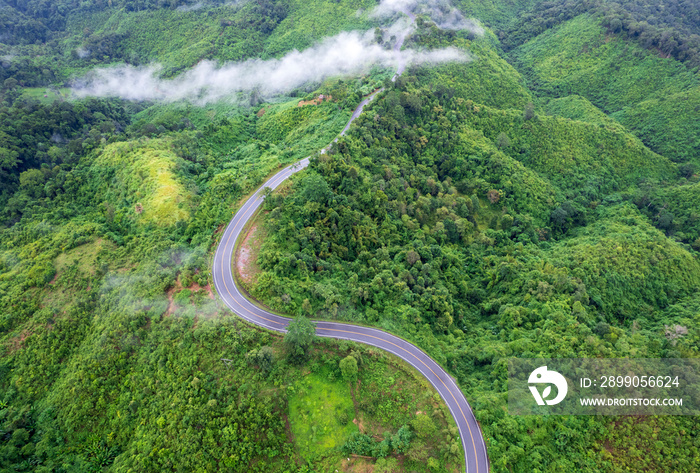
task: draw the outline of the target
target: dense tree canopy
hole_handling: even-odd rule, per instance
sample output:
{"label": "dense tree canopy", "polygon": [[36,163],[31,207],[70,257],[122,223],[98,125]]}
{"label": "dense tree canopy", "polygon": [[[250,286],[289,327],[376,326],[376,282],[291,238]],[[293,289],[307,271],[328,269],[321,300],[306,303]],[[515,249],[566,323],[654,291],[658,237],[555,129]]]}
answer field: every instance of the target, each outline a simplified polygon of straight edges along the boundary
{"label": "dense tree canopy", "polygon": [[623,34],[646,48],[654,48],[667,55],[687,63],[690,67],[700,67],[700,3],[696,0],[668,0],[660,1],[638,0],[587,0],[581,1],[562,0],[538,2],[531,11],[523,14],[516,19],[511,26],[502,30],[499,34],[505,47],[509,49],[519,45],[553,27],[584,13],[592,13],[599,17],[602,24],[613,34]]}
{"label": "dense tree canopy", "polygon": [[[174,76],[205,59],[226,61],[276,57],[343,30],[366,30],[378,42],[380,21],[363,13],[377,5],[371,0],[320,2],[257,1],[238,4],[132,1],[29,1],[10,1],[0,12],[0,471],[245,471],[306,473],[346,468],[350,453],[355,466],[376,471],[463,471],[460,440],[447,410],[424,379],[376,350],[314,338],[313,318],[339,319],[380,327],[415,343],[449,371],[467,396],[485,434],[493,471],[697,471],[700,442],[697,420],[689,417],[516,417],[507,412],[507,357],[697,357],[700,344],[700,196],[699,87],[696,67],[697,1],[522,1],[456,2],[467,16],[476,14],[496,31],[443,30],[422,15],[405,46],[427,50],[449,46],[470,52],[472,62],[410,68],[393,83],[390,68],[307,85],[267,104],[259,93],[205,106],[70,98],[66,85],[96,66],[160,62],[163,76]],[[208,265],[222,229],[244,199],[275,170],[312,154],[311,165],[268,197],[255,223],[246,289],[264,304],[295,317],[285,338],[249,327],[223,309],[212,287]],[[333,141],[362,97],[384,86],[348,132],[322,154],[316,152]],[[320,93],[332,99],[310,105]]]}

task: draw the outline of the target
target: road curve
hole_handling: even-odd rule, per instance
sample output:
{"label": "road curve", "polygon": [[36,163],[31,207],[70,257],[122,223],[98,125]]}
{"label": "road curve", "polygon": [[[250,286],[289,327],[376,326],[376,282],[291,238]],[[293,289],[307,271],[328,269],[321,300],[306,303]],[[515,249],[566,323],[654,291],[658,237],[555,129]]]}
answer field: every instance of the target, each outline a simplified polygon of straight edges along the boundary
{"label": "road curve", "polygon": [[[458,427],[465,457],[466,473],[489,473],[489,462],[482,433],[468,402],[452,377],[432,359],[415,345],[382,330],[337,322],[315,321],[317,335],[329,338],[350,340],[380,348],[402,359],[419,371],[436,389],[448,407]],[[251,302],[240,290],[233,275],[232,264],[237,242],[246,225],[260,207],[264,199],[262,189],[269,188],[273,190],[293,174],[302,170],[310,164],[308,157],[281,170],[265,182],[243,205],[230,222],[223,234],[214,256],[212,274],[216,290],[225,304],[240,317],[256,325],[278,332],[285,332],[290,319],[272,313]],[[344,135],[352,123],[362,112],[365,107],[383,88],[371,94],[358,105],[340,135]],[[393,82],[403,71],[406,65],[399,56],[396,73],[392,78]],[[399,52],[407,33],[397,40],[393,50]],[[402,11],[413,23],[415,16],[409,11]],[[332,143],[319,152],[324,153],[330,149]]]}
{"label": "road curve", "polygon": [[[465,456],[466,473],[488,473],[489,463],[482,433],[469,404],[454,380],[433,360],[415,345],[382,330],[337,322],[315,321],[317,335],[330,338],[350,340],[380,348],[402,359],[419,371],[437,390],[447,405],[458,427]],[[267,188],[273,190],[293,174],[302,170],[309,165],[309,157],[284,168],[269,179],[246,201],[230,222],[223,234],[214,256],[212,274],[216,289],[223,302],[235,313],[242,318],[256,325],[278,332],[285,332],[290,319],[273,314],[248,300],[236,283],[232,270],[232,261],[235,254],[236,244],[247,223],[256,213],[264,199],[262,189]],[[377,91],[361,103],[356,110],[351,121],[361,113],[363,107],[373,98]]]}

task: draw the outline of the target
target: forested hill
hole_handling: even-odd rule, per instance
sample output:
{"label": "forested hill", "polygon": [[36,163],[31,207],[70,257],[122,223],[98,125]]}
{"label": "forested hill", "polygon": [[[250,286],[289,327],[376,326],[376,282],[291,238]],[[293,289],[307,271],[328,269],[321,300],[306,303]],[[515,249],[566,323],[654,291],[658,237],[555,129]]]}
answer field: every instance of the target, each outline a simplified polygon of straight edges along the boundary
{"label": "forested hill", "polygon": [[619,34],[647,48],[653,48],[666,55],[673,57],[694,67],[700,67],[700,10],[696,1],[672,1],[646,2],[637,0],[623,1],[583,0],[585,1],[542,2],[530,11],[520,16],[498,33],[506,50],[519,45],[550,28],[584,13],[594,14],[610,33]]}
{"label": "forested hill", "polygon": [[[149,10],[154,11],[162,9],[185,10],[193,7],[197,8],[197,4],[180,0],[176,0],[165,2],[145,0],[141,1],[124,0],[96,1],[79,1],[73,0],[49,2],[38,0],[21,1],[9,0],[2,3],[2,23],[4,34],[2,39],[5,44],[23,44],[44,42],[60,35],[65,30],[71,16],[110,11],[124,10],[130,12]],[[210,2],[220,6],[226,2]]]}
{"label": "forested hill", "polygon": [[[427,472],[463,470],[459,440],[443,403],[408,368],[376,351],[344,343],[317,342],[301,357],[278,337],[245,325],[218,303],[208,268],[221,231],[245,198],[279,167],[313,154],[310,166],[269,197],[247,236],[241,284],[264,304],[289,315],[343,320],[380,327],[416,343],[455,376],[482,427],[493,472],[627,471],[694,472],[700,470],[700,426],[693,417],[518,417],[507,414],[507,357],[698,357],[700,349],[700,1],[480,0],[423,3],[403,49],[431,55],[458,51],[462,60],[411,66],[393,83],[394,64],[383,60],[352,75],[330,75],[272,94],[260,85],[272,74],[261,74],[247,87],[225,89],[238,76],[172,101],[187,73],[214,61],[210,75],[238,70],[241,61],[267,66],[326,52],[329,38],[354,39],[378,59],[392,54],[403,14],[376,15],[376,0],[264,0],[244,2],[58,1],[0,2],[0,472],[145,471],[324,472],[328,471]],[[384,87],[345,134],[325,154],[315,155],[336,137],[361,99]],[[84,98],[78,90],[94,72],[115,80]],[[161,100],[126,101],[128,88],[156,90]],[[335,60],[328,54],[307,68],[320,70]],[[219,87],[231,94],[203,101]]]}

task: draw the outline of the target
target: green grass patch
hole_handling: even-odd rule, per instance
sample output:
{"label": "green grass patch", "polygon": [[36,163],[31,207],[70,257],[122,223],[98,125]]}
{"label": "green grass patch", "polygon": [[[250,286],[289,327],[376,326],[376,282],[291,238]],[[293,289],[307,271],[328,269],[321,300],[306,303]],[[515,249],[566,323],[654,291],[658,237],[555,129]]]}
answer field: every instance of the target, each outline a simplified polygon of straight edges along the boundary
{"label": "green grass patch", "polygon": [[358,430],[357,426],[352,423],[353,407],[349,384],[342,381],[329,380],[328,375],[322,372],[317,374],[310,374],[295,383],[294,387],[295,393],[289,400],[289,409],[292,431],[301,454],[304,458],[312,459],[341,446],[350,434]]}
{"label": "green grass patch", "polygon": [[27,98],[35,99],[44,104],[49,104],[57,100],[65,100],[70,98],[71,94],[71,90],[67,88],[61,88],[59,89],[43,87],[29,87],[22,90],[22,97]]}
{"label": "green grass patch", "polygon": [[112,177],[105,195],[111,202],[113,197],[119,201],[129,203],[131,208],[126,211],[143,223],[153,223],[167,226],[189,218],[190,214],[188,206],[190,195],[174,173],[177,157],[171,150],[166,140],[151,140],[147,142],[121,142],[107,146],[93,164],[92,171]]}
{"label": "green grass patch", "polygon": [[55,266],[57,273],[63,272],[71,265],[77,265],[79,271],[85,274],[95,275],[95,272],[97,259],[100,252],[111,252],[115,247],[112,243],[100,238],[90,243],[84,244],[66,252],[60,254],[55,261]]}

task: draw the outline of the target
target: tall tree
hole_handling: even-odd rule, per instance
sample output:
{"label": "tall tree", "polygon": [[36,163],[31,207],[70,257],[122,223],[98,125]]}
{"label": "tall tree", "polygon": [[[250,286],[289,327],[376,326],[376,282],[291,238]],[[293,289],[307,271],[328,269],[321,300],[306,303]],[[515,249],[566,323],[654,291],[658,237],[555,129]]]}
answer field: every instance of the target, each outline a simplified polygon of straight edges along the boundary
{"label": "tall tree", "polygon": [[305,359],[309,348],[313,342],[316,336],[315,331],[315,325],[309,318],[302,316],[298,316],[289,323],[284,339],[285,345],[287,346],[290,358],[296,361],[301,361]]}
{"label": "tall tree", "polygon": [[357,379],[358,369],[357,361],[353,356],[348,356],[340,361],[339,365],[343,378],[348,381],[353,381]]}

